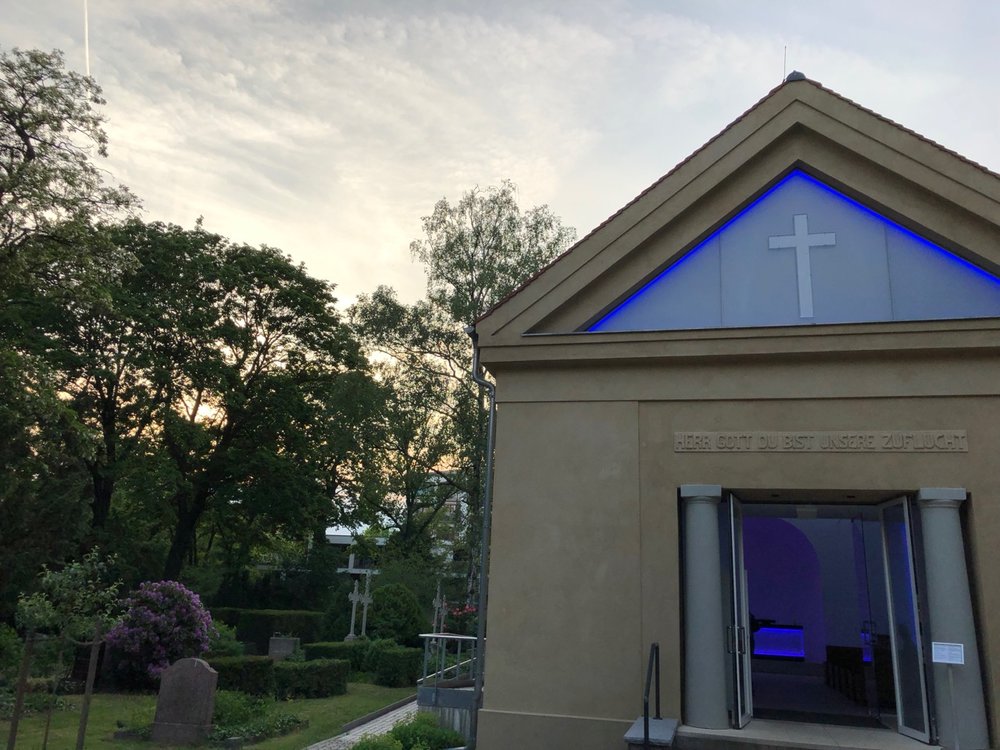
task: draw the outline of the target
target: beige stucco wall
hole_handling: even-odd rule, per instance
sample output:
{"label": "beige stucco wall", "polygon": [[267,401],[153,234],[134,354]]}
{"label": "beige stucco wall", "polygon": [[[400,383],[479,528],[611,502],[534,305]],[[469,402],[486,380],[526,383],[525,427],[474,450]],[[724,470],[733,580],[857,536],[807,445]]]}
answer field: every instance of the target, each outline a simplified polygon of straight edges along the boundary
{"label": "beige stucco wall", "polygon": [[[628,724],[640,714],[645,655],[651,641],[662,643],[665,715],[679,717],[681,710],[680,582],[677,487],[686,483],[710,483],[741,490],[857,490],[866,500],[925,487],[966,487],[972,496],[967,509],[972,584],[979,610],[979,633],[993,727],[997,726],[998,671],[989,666],[1000,650],[1000,583],[992,573],[994,540],[1000,535],[1000,475],[995,464],[1000,438],[1000,359],[993,350],[937,351],[907,344],[909,349],[883,353],[848,351],[833,357],[819,353],[762,355],[715,353],[681,360],[569,362],[556,350],[539,347],[537,361],[515,365],[492,364],[499,386],[499,401],[486,689],[479,731],[481,748],[617,748]],[[785,430],[885,430],[958,429],[968,431],[968,453],[676,453],[673,446],[674,431]]]}

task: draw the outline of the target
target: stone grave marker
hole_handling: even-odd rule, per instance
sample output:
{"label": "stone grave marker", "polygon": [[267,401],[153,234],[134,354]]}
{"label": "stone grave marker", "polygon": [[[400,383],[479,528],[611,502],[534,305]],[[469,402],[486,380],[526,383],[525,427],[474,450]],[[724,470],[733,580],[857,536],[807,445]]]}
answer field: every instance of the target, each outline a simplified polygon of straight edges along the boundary
{"label": "stone grave marker", "polygon": [[268,656],[276,661],[284,660],[290,656],[300,647],[300,639],[297,637],[274,635],[269,640],[269,647]]}
{"label": "stone grave marker", "polygon": [[160,744],[197,744],[205,741],[211,730],[218,673],[203,660],[195,658],[186,658],[177,661],[162,673],[152,733],[153,741]]}

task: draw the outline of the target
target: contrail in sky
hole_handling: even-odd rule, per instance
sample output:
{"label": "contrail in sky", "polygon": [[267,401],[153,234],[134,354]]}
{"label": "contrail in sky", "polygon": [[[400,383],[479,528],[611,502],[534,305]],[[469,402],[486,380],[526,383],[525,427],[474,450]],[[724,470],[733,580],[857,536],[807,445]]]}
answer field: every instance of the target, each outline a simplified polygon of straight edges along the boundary
{"label": "contrail in sky", "polygon": [[85,71],[87,76],[90,77],[89,39],[89,27],[88,4],[88,0],[84,0],[84,43],[85,65]]}

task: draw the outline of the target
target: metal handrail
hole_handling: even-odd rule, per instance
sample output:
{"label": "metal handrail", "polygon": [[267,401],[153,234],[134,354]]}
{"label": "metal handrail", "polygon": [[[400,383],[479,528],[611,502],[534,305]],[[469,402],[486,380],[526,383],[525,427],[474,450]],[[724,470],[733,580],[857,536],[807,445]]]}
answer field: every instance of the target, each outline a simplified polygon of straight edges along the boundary
{"label": "metal handrail", "polygon": [[[422,674],[417,683],[419,687],[442,682],[452,673],[454,679],[461,678],[464,670],[472,679],[479,660],[476,637],[447,633],[423,633],[419,635],[424,641],[424,654]],[[455,659],[455,664],[448,664],[449,655]],[[463,645],[469,647],[463,660]],[[454,651],[448,647],[453,645]]]}
{"label": "metal handrail", "polygon": [[456,679],[462,674],[463,668],[467,668],[470,675],[475,664],[475,659],[471,658],[437,671],[426,675],[417,680],[417,685],[422,685],[431,680],[433,684],[444,681],[448,678],[448,673],[454,671]]}
{"label": "metal handrail", "polygon": [[643,748],[649,748],[649,695],[655,667],[656,709],[655,720],[661,720],[660,681],[659,643],[655,642],[651,644],[643,696],[643,723],[644,733]]}

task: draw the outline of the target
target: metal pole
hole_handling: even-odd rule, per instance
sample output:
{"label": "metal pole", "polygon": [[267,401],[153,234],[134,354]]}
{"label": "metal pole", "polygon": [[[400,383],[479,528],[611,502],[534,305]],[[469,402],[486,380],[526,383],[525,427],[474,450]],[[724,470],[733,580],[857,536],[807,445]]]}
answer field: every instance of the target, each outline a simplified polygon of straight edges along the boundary
{"label": "metal pole", "polygon": [[479,604],[477,614],[476,659],[476,672],[474,688],[474,708],[470,721],[471,748],[476,746],[478,735],[478,713],[482,706],[483,689],[485,668],[485,640],[488,599],[489,546],[490,538],[495,432],[496,393],[494,384],[482,377],[478,344],[478,335],[473,324],[465,329],[472,340],[473,349],[472,380],[487,390],[488,400],[488,418],[483,495],[483,507],[479,583]]}

